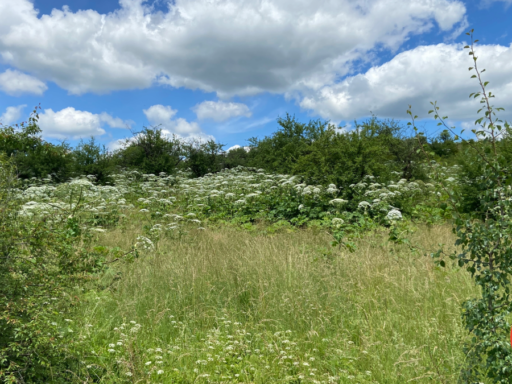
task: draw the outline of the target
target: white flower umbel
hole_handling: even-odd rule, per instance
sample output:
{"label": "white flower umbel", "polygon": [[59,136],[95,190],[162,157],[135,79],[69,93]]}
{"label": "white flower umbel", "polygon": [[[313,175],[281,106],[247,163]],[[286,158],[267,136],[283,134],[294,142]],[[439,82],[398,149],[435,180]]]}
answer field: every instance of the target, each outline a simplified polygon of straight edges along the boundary
{"label": "white flower umbel", "polygon": [[336,199],[330,200],[329,203],[331,205],[342,205],[348,202],[348,201],[343,199],[337,198]]}
{"label": "white flower umbel", "polygon": [[386,217],[387,219],[392,221],[397,220],[398,220],[402,219],[402,215],[400,211],[396,209],[393,209],[389,211]]}
{"label": "white flower umbel", "polygon": [[136,247],[139,248],[146,250],[152,250],[154,249],[154,245],[152,241],[148,238],[143,236],[138,236],[137,239]]}

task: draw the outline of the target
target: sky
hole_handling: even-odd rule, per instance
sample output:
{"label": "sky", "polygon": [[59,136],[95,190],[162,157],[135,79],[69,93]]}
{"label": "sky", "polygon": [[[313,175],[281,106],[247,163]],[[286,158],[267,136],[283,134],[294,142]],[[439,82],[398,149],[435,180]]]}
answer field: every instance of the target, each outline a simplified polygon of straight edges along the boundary
{"label": "sky", "polygon": [[322,119],[349,130],[373,116],[382,119],[394,119],[405,126],[409,120],[406,111],[409,105],[418,117],[417,125],[433,138],[441,130],[429,116],[430,102],[437,101],[440,111],[456,129],[472,129],[480,107],[479,100],[468,98],[469,94],[480,89],[468,70],[473,61],[464,46],[471,41],[465,32],[474,29],[476,55],[489,91],[496,95],[492,100],[494,106],[506,108],[499,116],[504,120],[512,120],[512,0],[173,0],[0,0],[0,124],[11,125],[27,121],[34,107],[40,105],[39,120],[43,138],[55,143],[64,141],[72,145],[90,137],[112,149],[120,148],[122,140],[147,127],[159,127],[168,135],[177,135],[185,139],[214,140],[225,145],[224,149],[247,145],[248,138],[269,136],[278,129],[277,119],[289,113],[301,122]]}

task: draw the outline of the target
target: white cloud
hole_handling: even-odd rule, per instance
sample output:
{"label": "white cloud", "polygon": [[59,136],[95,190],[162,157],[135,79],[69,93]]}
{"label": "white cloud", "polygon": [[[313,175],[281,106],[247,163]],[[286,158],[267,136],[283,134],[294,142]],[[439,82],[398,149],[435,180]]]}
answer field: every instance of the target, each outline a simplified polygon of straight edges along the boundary
{"label": "white cloud", "polygon": [[233,117],[241,116],[250,117],[252,114],[248,106],[244,104],[240,103],[219,101],[218,102],[210,101],[205,101],[193,107],[192,109],[200,120],[207,119],[211,119],[217,122],[222,122],[227,120]]}
{"label": "white cloud", "polygon": [[69,107],[56,112],[51,109],[45,109],[44,112],[39,114],[39,125],[43,132],[43,136],[47,137],[51,137],[59,139],[74,139],[95,136],[99,136],[105,134],[105,130],[101,126],[103,122],[112,127],[118,127],[129,126],[129,121],[122,125],[122,120],[113,117],[105,113],[96,114],[86,111],[75,110],[73,107]]}
{"label": "white cloud", "polygon": [[352,60],[366,60],[377,47],[395,50],[412,35],[425,33],[436,26],[447,34],[464,21],[466,9],[461,0],[380,0],[358,1],[348,0],[328,1],[286,0],[179,0],[169,3],[169,13],[154,12],[141,0],[120,0],[121,9],[105,15],[89,10],[74,13],[65,8],[39,18],[30,0],[0,0],[0,54],[3,61],[16,68],[32,73],[41,80],[54,82],[71,93],[76,94],[148,87],[155,83],[214,92],[223,98],[235,95],[248,95],[264,92],[282,93],[306,89],[319,89],[350,72]]}
{"label": "white cloud", "polygon": [[189,139],[214,139],[213,136],[204,133],[197,122],[189,122],[182,118],[172,119],[178,111],[173,109],[169,106],[165,106],[158,104],[143,110],[143,112],[150,123],[155,126],[159,125],[163,133],[170,136],[174,134],[182,138]]}
{"label": "white cloud", "polygon": [[32,76],[28,75],[16,70],[7,69],[6,71],[0,74],[0,90],[9,95],[16,96],[23,94],[29,94],[42,95],[47,88],[47,87],[43,82]]}
{"label": "white cloud", "polygon": [[251,151],[249,146],[245,146],[243,147],[239,145],[235,145],[231,147],[226,150],[226,152],[230,152],[231,150],[235,150],[241,148],[242,148],[247,152]]}
{"label": "white cloud", "polygon": [[[429,101],[437,101],[442,115],[447,115],[452,119],[462,121],[476,118],[476,112],[481,106],[478,99],[468,99],[469,94],[480,90],[478,82],[470,77],[473,73],[468,72],[468,67],[472,66],[472,59],[462,45],[440,45],[422,46],[399,54],[383,65],[372,68],[365,73],[349,77],[337,84],[324,87],[317,92],[309,94],[300,101],[301,107],[311,110],[328,119],[350,120],[369,115],[371,111],[379,117],[407,118],[406,110],[409,104],[413,106],[413,112],[421,117],[427,117],[428,111],[432,109]],[[497,96],[491,100],[493,105],[505,108],[505,113],[499,114],[508,119],[512,110],[512,46],[486,45],[475,47],[479,68],[487,70],[482,74],[484,81],[490,81],[487,89]]]}
{"label": "white cloud", "polygon": [[125,121],[119,118],[115,118],[108,114],[104,112],[98,115],[101,122],[105,122],[107,124],[112,128],[130,128],[134,123],[133,121],[129,120]]}
{"label": "white cloud", "polygon": [[107,146],[108,150],[113,152],[126,147],[127,140],[125,139],[118,139],[109,143]]}
{"label": "white cloud", "polygon": [[0,116],[0,123],[1,123],[6,126],[9,126],[15,123],[20,119],[22,110],[27,105],[20,105],[15,107],[13,106],[7,107],[5,112]]}

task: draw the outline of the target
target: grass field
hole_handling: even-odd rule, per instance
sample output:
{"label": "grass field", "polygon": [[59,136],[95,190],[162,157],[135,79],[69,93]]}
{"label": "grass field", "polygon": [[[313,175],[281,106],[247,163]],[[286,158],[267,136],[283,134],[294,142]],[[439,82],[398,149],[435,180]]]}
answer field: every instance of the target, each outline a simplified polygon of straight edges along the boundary
{"label": "grass field", "polygon": [[[249,231],[226,226],[191,231],[182,237],[160,240],[156,249],[143,255],[130,264],[112,264],[102,282],[105,290],[88,294],[75,329],[95,349],[85,360],[96,361],[88,366],[92,378],[99,372],[103,373],[102,382],[171,383],[314,383],[456,383],[463,357],[462,344],[466,336],[460,321],[461,302],[478,294],[467,271],[452,267],[440,270],[426,254],[438,249],[437,243],[453,244],[454,239],[449,226],[419,227],[411,239],[419,251],[390,243],[384,233],[372,233],[359,240],[357,250],[353,253],[330,247],[330,235],[317,229],[267,231],[262,224]],[[97,243],[107,247],[129,248],[140,229],[133,225],[98,234]]]}

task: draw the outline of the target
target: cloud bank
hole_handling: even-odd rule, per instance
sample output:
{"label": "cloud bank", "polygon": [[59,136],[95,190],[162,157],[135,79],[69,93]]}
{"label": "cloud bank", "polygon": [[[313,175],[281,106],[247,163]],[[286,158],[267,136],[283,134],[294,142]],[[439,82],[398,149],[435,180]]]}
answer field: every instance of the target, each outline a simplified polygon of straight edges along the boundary
{"label": "cloud bank", "polygon": [[367,60],[377,48],[396,50],[411,35],[425,33],[436,26],[442,31],[449,31],[465,21],[465,6],[460,0],[411,0],[404,2],[393,0],[372,0],[355,2],[351,0],[326,1],[286,0],[179,0],[170,3],[168,13],[154,12],[141,0],[120,0],[120,9],[105,15],[89,10],[74,12],[65,7],[40,17],[29,0],[0,0],[0,54],[4,62],[22,71],[31,73],[41,81],[51,81],[75,95],[88,92],[103,93],[116,90],[146,88],[156,83],[217,93],[222,98],[238,95],[252,95],[263,92],[283,93],[306,89],[319,89],[334,82],[351,71],[353,60]]}
{"label": "cloud bank", "polygon": [[[467,67],[472,66],[472,59],[462,45],[439,44],[419,47],[399,54],[383,65],[374,67],[364,73],[349,77],[337,84],[325,86],[318,91],[307,96],[300,102],[301,107],[314,111],[323,117],[335,120],[348,120],[370,115],[370,111],[380,117],[407,118],[406,110],[410,103],[413,107],[419,117],[427,117],[427,113],[431,108],[430,101],[437,101],[443,114],[448,114],[451,119],[462,121],[476,118],[476,111],[480,108],[479,99],[468,99],[469,94],[481,90],[478,81],[469,77],[475,72],[469,72]],[[497,45],[475,46],[476,56],[479,56],[478,64],[480,69],[486,68],[483,79],[491,83],[486,87],[497,97],[490,100],[496,106],[504,107],[506,111],[500,115],[510,119],[512,115],[512,45],[508,47]]]}

